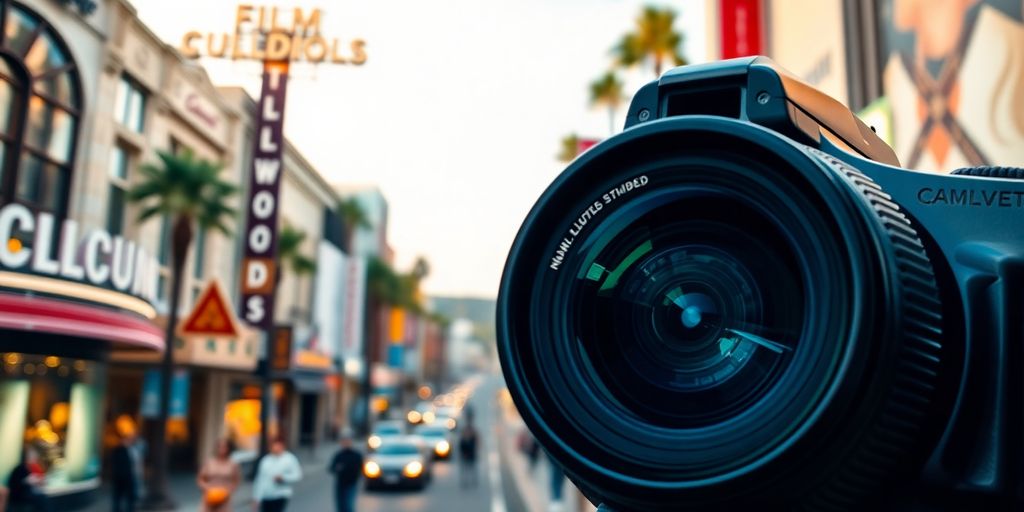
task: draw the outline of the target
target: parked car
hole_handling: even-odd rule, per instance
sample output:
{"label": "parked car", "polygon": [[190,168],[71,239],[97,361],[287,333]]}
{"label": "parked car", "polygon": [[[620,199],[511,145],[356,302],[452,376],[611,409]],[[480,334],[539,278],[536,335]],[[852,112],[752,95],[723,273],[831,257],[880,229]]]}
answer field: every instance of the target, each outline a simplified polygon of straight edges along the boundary
{"label": "parked car", "polygon": [[431,460],[425,456],[421,439],[416,436],[388,437],[375,451],[367,456],[363,469],[367,489],[375,489],[389,487],[405,487],[421,490],[425,488],[431,479]]}

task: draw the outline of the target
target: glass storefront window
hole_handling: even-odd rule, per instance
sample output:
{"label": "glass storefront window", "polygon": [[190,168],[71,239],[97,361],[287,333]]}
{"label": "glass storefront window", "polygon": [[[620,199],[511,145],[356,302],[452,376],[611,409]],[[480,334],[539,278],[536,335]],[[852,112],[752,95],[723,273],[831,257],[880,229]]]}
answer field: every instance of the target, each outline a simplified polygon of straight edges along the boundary
{"label": "glass storefront window", "polygon": [[19,462],[25,446],[32,446],[40,453],[42,465],[46,473],[45,491],[52,495],[98,487],[101,462],[100,451],[101,415],[106,377],[106,364],[96,361],[55,356],[7,352],[0,354],[0,447],[0,476],[5,479]]}

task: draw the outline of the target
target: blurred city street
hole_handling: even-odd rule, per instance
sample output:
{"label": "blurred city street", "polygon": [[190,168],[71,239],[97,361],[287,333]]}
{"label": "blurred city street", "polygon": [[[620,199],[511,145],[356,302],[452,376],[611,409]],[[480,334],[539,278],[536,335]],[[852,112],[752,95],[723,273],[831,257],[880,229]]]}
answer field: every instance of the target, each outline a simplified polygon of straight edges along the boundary
{"label": "blurred city street", "polygon": [[[769,0],[451,1],[445,2],[280,0],[272,4],[192,0],[0,0],[0,511],[275,510],[288,498],[293,511],[334,511],[335,488],[360,511],[593,512],[527,430],[502,379],[501,364],[536,398],[538,376],[567,378],[550,389],[575,391],[581,373],[564,373],[563,354],[584,354],[580,368],[622,370],[621,411],[653,397],[629,386],[647,380],[659,403],[635,405],[672,428],[708,427],[689,401],[664,398],[683,391],[718,396],[704,386],[753,381],[731,377],[733,357],[751,369],[735,328],[719,338],[729,308],[686,303],[679,287],[655,293],[643,261],[654,259],[668,271],[705,263],[688,249],[660,248],[656,233],[674,231],[676,211],[624,221],[671,181],[690,179],[670,165],[617,178],[581,179],[593,193],[566,187],[591,158],[670,116],[712,115],[711,123],[749,123],[751,100],[769,110],[789,105],[780,94],[733,83],[770,58],[808,88],[829,95],[864,121],[855,134],[890,146],[902,165],[939,174],[967,166],[1020,165],[1024,151],[1024,5],[1020,0],[925,1]],[[528,421],[605,426],[607,410],[518,397],[533,405]],[[617,295],[645,291],[658,301],[627,300],[655,312],[624,327],[658,326],[658,349],[639,350],[644,336],[610,327],[621,318]],[[680,358],[707,352],[725,371],[690,379],[686,371],[712,367],[660,356],[698,331],[708,333],[700,350],[680,349]],[[929,208],[981,206],[971,189],[922,187],[916,201]],[[550,428],[561,441],[586,441],[585,448],[564,453],[631,453],[588,435]],[[780,373],[793,350],[753,334],[742,345],[770,351]],[[846,147],[845,140],[802,126],[780,135]],[[737,229],[733,220],[762,210],[724,208],[707,230]],[[981,194],[993,211],[1010,209],[1010,189]],[[736,294],[760,305],[751,289],[781,293],[789,287],[744,285]],[[763,118],[788,123],[805,115],[790,107]],[[464,482],[464,460],[474,460],[476,484]],[[663,465],[615,464],[663,475]],[[630,154],[607,172],[626,173]],[[551,372],[532,369],[516,359],[552,366]],[[636,379],[630,372],[650,366],[659,371]],[[651,443],[638,443],[656,455],[673,458]],[[573,417],[539,418],[553,411],[573,411]],[[731,60],[726,75],[709,63]],[[597,458],[573,469],[585,476]]]}

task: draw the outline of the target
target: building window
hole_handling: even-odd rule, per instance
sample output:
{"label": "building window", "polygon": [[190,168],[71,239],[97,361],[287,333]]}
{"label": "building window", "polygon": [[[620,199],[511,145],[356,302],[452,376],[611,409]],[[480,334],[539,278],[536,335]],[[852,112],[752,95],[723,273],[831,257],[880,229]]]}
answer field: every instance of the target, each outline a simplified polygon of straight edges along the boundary
{"label": "building window", "polygon": [[126,213],[126,196],[129,186],[129,171],[131,156],[127,149],[118,144],[112,150],[109,173],[110,182],[108,202],[108,209],[107,230],[113,235],[124,235],[123,231]]}
{"label": "building window", "polygon": [[207,233],[205,228],[200,227],[196,233],[194,244],[193,276],[197,279],[202,279],[203,275],[205,255],[205,246]]}
{"label": "building window", "polygon": [[20,459],[24,450],[30,449],[39,455],[39,469],[46,477],[45,493],[58,495],[71,491],[98,487],[101,464],[101,455],[96,440],[101,429],[103,404],[105,400],[106,364],[93,360],[3,351],[0,355],[0,416],[3,420],[0,431],[0,474],[9,475]]}
{"label": "building window", "polygon": [[0,20],[4,21],[0,35],[0,203],[19,202],[36,211],[48,211],[60,218],[65,216],[79,121],[82,112],[80,87],[76,66],[63,42],[49,24],[27,8],[8,0],[0,0]]}
{"label": "building window", "polygon": [[118,88],[115,103],[115,115],[118,122],[128,129],[137,133],[142,133],[144,128],[146,93],[138,83],[126,75],[122,75]]}

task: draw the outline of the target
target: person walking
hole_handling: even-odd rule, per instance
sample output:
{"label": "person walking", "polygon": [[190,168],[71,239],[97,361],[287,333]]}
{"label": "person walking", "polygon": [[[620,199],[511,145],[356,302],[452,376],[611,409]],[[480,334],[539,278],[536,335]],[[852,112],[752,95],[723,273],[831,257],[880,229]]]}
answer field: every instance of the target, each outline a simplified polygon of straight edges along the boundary
{"label": "person walking", "polygon": [[354,512],[357,494],[357,483],[361,477],[364,460],[363,455],[353,448],[352,433],[346,430],[342,433],[340,441],[341,448],[335,453],[328,470],[335,475],[335,503],[337,512]]}
{"label": "person walking", "polygon": [[48,512],[50,508],[48,499],[43,490],[45,483],[45,473],[39,459],[39,455],[35,448],[26,445],[22,452],[22,458],[20,462],[11,472],[6,483],[9,494],[9,511],[14,512]]}
{"label": "person walking", "polygon": [[460,487],[476,487],[478,483],[476,465],[478,442],[478,434],[471,420],[467,417],[466,423],[461,429],[458,443],[460,458]]}
{"label": "person walking", "polygon": [[135,447],[136,440],[134,434],[126,434],[121,437],[121,441],[111,453],[111,468],[112,508],[113,512],[134,512],[136,503],[139,497],[139,490],[141,486],[141,476],[138,472],[140,451]]}
{"label": "person walking", "polygon": [[239,465],[230,459],[231,447],[227,439],[219,439],[216,444],[213,456],[204,462],[197,476],[197,484],[204,493],[203,501],[200,507],[200,512],[222,512],[231,510],[231,497],[241,481],[241,471]]}
{"label": "person walking", "polygon": [[302,471],[298,460],[293,453],[286,451],[284,442],[280,439],[276,439],[271,443],[270,452],[259,461],[256,478],[253,485],[254,499],[254,508],[260,512],[283,512],[286,508],[287,504],[293,493],[292,486],[300,481],[302,477]]}

